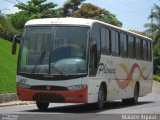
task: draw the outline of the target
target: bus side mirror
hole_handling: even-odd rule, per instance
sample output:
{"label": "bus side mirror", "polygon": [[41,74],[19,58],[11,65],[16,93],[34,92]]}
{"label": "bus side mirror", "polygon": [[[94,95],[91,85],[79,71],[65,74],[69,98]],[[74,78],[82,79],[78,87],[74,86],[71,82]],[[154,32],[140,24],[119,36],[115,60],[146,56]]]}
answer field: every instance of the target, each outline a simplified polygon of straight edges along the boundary
{"label": "bus side mirror", "polygon": [[17,42],[20,41],[20,36],[22,35],[19,34],[15,34],[17,35],[14,35],[12,42],[12,54],[15,55],[16,54]]}

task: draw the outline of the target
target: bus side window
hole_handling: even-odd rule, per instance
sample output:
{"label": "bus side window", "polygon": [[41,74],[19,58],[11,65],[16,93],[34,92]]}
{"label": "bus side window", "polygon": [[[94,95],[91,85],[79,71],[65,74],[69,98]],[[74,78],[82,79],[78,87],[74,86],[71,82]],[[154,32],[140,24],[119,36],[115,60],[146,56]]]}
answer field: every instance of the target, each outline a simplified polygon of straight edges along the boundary
{"label": "bus side window", "polygon": [[135,58],[135,46],[134,37],[129,35],[128,38],[128,54],[129,52],[128,57],[131,58]]}
{"label": "bus side window", "polygon": [[102,54],[106,54],[106,49],[107,45],[106,40],[105,28],[103,26],[101,29],[101,52]]}
{"label": "bus side window", "polygon": [[116,32],[113,30],[111,30],[111,44],[112,48],[111,46],[111,52],[114,57],[116,54]]}
{"label": "bus side window", "polygon": [[101,44],[100,37],[101,39],[100,35],[101,36],[100,32],[101,34],[100,29],[101,31],[100,26],[99,24],[94,24],[92,28],[92,35],[91,39],[92,37],[90,48],[90,67],[89,65],[90,69],[90,75],[96,75],[98,68],[100,60],[101,54],[101,46],[100,42]]}
{"label": "bus side window", "polygon": [[105,29],[103,26],[101,29],[101,53],[106,55],[110,55],[110,30],[109,29]]}
{"label": "bus side window", "polygon": [[129,57],[128,56],[128,42],[127,35],[123,33],[121,33],[120,36],[120,48],[121,56],[125,58]]}
{"label": "bus side window", "polygon": [[119,48],[119,33],[117,31],[111,30],[111,44],[112,48],[111,46],[112,51],[112,55],[115,56],[119,56],[120,51]]}
{"label": "bus side window", "polygon": [[115,49],[116,52],[116,56],[120,56],[120,37],[119,32],[116,32],[116,43],[115,41],[116,46],[115,44],[116,50]]}
{"label": "bus side window", "polygon": [[148,46],[147,42],[144,38],[143,40],[143,60],[147,60],[148,54],[147,46]]}
{"label": "bus side window", "polygon": [[106,51],[107,55],[110,55],[111,53],[111,47],[110,34],[110,30],[108,29],[106,29]]}
{"label": "bus side window", "polygon": [[150,41],[148,41],[148,60],[151,61],[152,61],[152,46],[150,45],[152,45]]}
{"label": "bus side window", "polygon": [[142,55],[141,46],[141,39],[140,38],[136,38],[135,45],[136,55],[136,59],[139,59],[140,60]]}

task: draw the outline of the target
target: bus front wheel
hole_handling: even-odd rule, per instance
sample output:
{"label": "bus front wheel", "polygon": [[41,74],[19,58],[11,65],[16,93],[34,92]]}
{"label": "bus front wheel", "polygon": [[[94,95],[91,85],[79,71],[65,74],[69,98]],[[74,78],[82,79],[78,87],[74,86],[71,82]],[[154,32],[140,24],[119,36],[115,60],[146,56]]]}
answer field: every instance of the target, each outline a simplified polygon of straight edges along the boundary
{"label": "bus front wheel", "polygon": [[98,96],[97,105],[97,109],[101,110],[101,108],[102,110],[104,106],[105,96],[104,86],[102,85],[101,85],[98,92]]}
{"label": "bus front wheel", "polygon": [[38,108],[40,111],[44,111],[48,109],[49,103],[50,102],[42,102],[36,101],[36,104]]}

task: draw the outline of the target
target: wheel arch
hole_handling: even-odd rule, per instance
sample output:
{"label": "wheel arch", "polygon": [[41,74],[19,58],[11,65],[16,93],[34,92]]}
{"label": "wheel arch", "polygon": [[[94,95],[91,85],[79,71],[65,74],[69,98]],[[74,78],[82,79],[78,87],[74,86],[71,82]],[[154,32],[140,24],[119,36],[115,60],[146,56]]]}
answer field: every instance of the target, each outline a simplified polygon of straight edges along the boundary
{"label": "wheel arch", "polygon": [[107,85],[105,81],[102,81],[100,85],[101,86],[102,84],[103,88],[103,89],[105,93],[106,97],[105,98],[105,102],[107,99]]}

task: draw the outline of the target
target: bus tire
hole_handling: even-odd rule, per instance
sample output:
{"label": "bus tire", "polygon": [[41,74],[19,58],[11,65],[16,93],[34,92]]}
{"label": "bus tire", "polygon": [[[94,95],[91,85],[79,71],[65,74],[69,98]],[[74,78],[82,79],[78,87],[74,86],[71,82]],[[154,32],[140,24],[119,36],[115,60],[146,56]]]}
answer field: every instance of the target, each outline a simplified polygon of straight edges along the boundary
{"label": "bus tire", "polygon": [[138,101],[139,93],[139,86],[138,82],[135,86],[134,90],[134,94],[133,98],[126,99],[122,99],[122,103],[125,104],[127,104],[136,105]]}
{"label": "bus tire", "polygon": [[131,98],[131,104],[133,105],[137,104],[139,95],[139,84],[136,84],[135,88],[134,89],[134,96],[135,97]]}
{"label": "bus tire", "polygon": [[39,110],[42,111],[46,111],[48,109],[49,103],[50,102],[42,102],[36,101],[36,104]]}
{"label": "bus tire", "polygon": [[99,110],[103,109],[105,100],[105,89],[103,88],[105,88],[103,84],[101,84],[101,85],[98,92],[98,99],[96,104],[97,106],[98,111]]}

